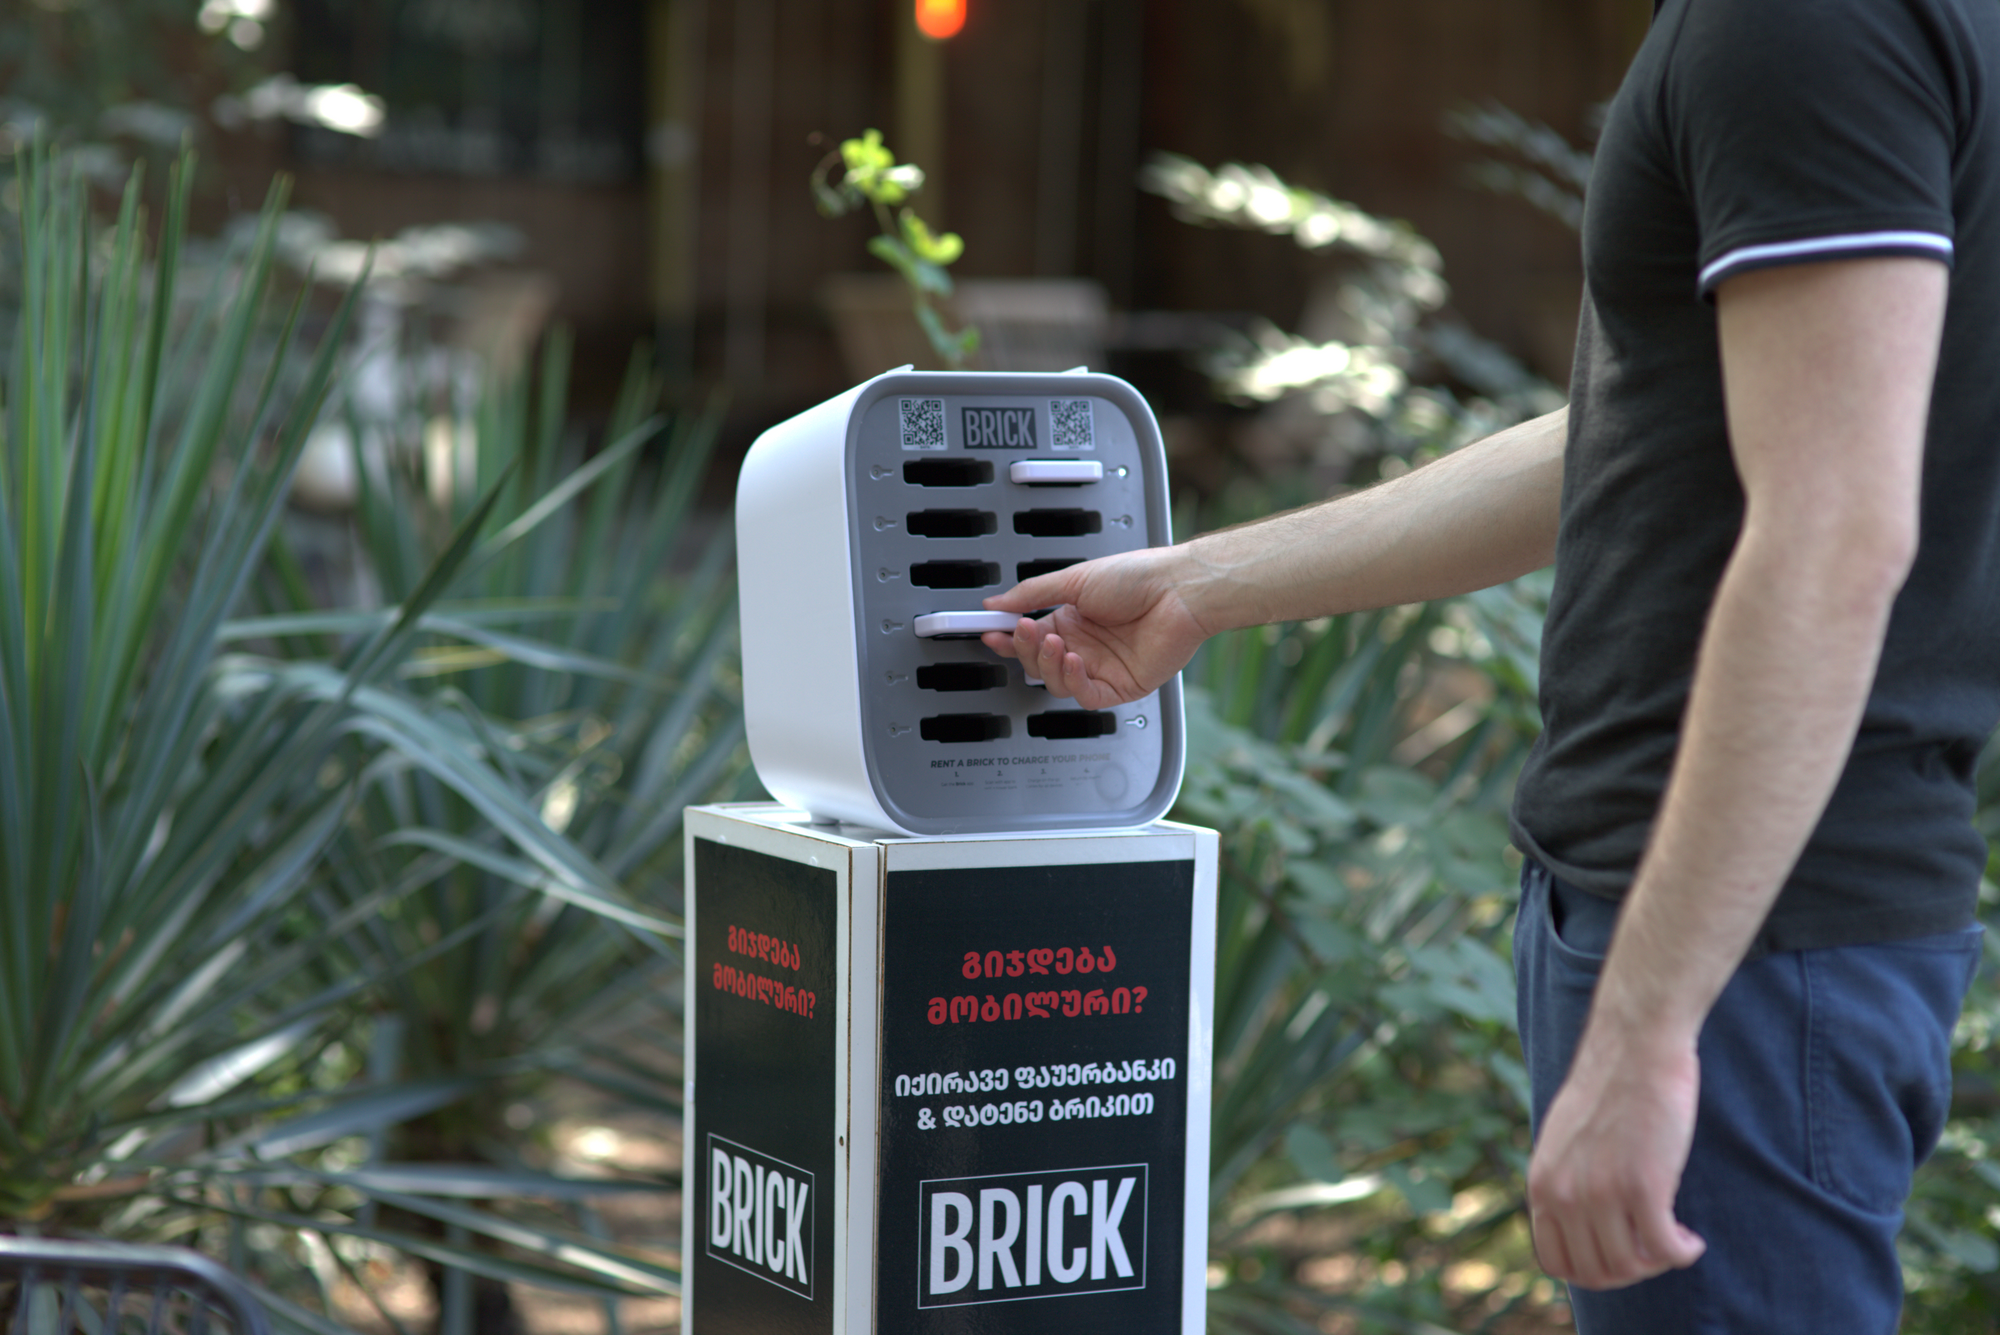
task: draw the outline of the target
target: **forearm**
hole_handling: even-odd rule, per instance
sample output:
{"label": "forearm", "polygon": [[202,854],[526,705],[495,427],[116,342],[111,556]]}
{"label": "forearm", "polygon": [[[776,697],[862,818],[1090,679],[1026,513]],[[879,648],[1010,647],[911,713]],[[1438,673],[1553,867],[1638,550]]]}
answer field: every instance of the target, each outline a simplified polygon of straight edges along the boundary
{"label": "forearm", "polygon": [[1553,559],[1567,430],[1567,408],[1490,436],[1390,482],[1268,519],[1199,537],[1173,550],[1176,585],[1207,633],[1246,626],[1421,601],[1490,586],[1546,565]]}
{"label": "forearm", "polygon": [[1771,907],[1819,819],[1849,754],[1871,686],[1891,604],[1909,561],[1893,536],[1878,540],[1827,524],[1817,548],[1749,524],[1719,588],[1699,657],[1675,768],[1605,967],[1586,1042],[1689,1044]]}

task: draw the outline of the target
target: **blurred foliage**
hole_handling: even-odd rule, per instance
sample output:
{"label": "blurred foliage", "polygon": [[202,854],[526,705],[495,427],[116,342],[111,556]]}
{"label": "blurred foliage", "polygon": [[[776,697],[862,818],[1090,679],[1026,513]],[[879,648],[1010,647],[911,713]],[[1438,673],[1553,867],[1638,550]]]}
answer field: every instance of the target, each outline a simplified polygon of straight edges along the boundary
{"label": "blurred foliage", "polygon": [[1535,668],[1547,573],[1461,599],[1240,632],[1209,643],[1189,671],[1190,766],[1177,814],[1223,831],[1211,1192],[1211,1328],[1234,1331],[1315,1331],[1328,1311],[1346,1311],[1371,1330],[1477,1329],[1553,1292],[1537,1285],[1521,1211],[1528,1095],[1515,1032],[1509,941],[1518,858],[1503,855],[1512,779],[1536,731]]}
{"label": "blurred foliage", "polygon": [[1954,1036],[1954,1092],[1952,1113],[1937,1151],[1919,1171],[1899,1242],[1907,1291],[1903,1330],[1928,1335],[2000,1328],[2000,1156],[2000,887],[2000,736],[1989,740],[1979,764],[1976,824],[1989,845],[1989,864],[1981,889],[1981,919],[1987,926],[1985,962],[1972,986]]}
{"label": "blurred foliage", "polygon": [[1527,202],[1574,232],[1580,231],[1592,159],[1590,152],[1577,148],[1548,126],[1529,120],[1495,102],[1480,107],[1459,109],[1445,118],[1447,134],[1495,152],[1467,166],[1463,178],[1474,187]]}
{"label": "blurred foliage", "polygon": [[[244,87],[267,69],[268,57],[258,52],[276,7],[270,0],[211,0],[200,7],[192,0],[15,0],[0,27],[0,111],[4,111],[4,135],[25,142],[36,120],[53,139],[66,146],[97,146],[93,165],[106,171],[128,151],[176,153],[185,134],[198,132],[207,104],[218,95]],[[209,20],[222,10],[229,12],[221,24]],[[235,10],[261,12],[261,20]]]}
{"label": "blurred foliage", "polygon": [[[1304,1335],[1338,1312],[1369,1331],[1475,1331],[1556,1295],[1534,1268],[1523,1212],[1528,1092],[1515,1029],[1510,936],[1519,858],[1507,848],[1506,813],[1517,769],[1538,730],[1537,658],[1550,575],[1546,572],[1464,598],[1232,633],[1207,643],[1188,671],[1190,761],[1177,815],[1221,830],[1215,1107],[1211,1180],[1210,1325],[1214,1330]],[[1341,259],[1336,300],[1352,336],[1324,344],[1267,328],[1206,362],[1219,394],[1363,424],[1382,472],[1395,472],[1560,404],[1561,396],[1499,349],[1440,316],[1449,295],[1437,250],[1408,227],[1286,183],[1266,168],[1229,163],[1213,172],[1184,158],[1156,155],[1143,181],[1192,223],[1260,229]],[[1224,488],[1200,516],[1200,529],[1238,523],[1311,499],[1296,480],[1243,478]]]}
{"label": "blurred foliage", "polygon": [[911,292],[913,313],[935,351],[950,367],[959,368],[979,348],[979,330],[969,326],[954,332],[946,330],[938,302],[950,296],[954,288],[947,268],[964,254],[964,242],[957,233],[936,234],[906,203],[924,184],[924,172],[914,164],[898,164],[877,130],[867,130],[861,138],[845,140],[816,166],[809,183],[821,214],[837,218],[863,206],[872,210],[880,232],[869,240],[868,250],[903,277]]}
{"label": "blurred foliage", "polygon": [[[474,1331],[476,1293],[514,1280],[596,1295],[677,1293],[674,1268],[600,1239],[591,1201],[665,1186],[658,1178],[569,1178],[532,1163],[533,1139],[492,1127],[499,1096],[552,1069],[573,1070],[639,1106],[672,1107],[675,1074],[610,1050],[625,1023],[665,1026],[654,995],[677,961],[676,823],[683,802],[730,794],[741,757],[724,537],[685,581],[664,580],[714,424],[655,419],[656,385],[634,376],[613,439],[591,455],[564,423],[566,348],[554,345],[537,391],[495,386],[468,409],[484,446],[435,491],[396,475],[408,455],[360,464],[374,492],[360,521],[381,602],[324,609],[278,531],[295,466],[337,385],[354,289],[329,323],[279,282],[280,187],[251,235],[226,243],[202,271],[184,265],[187,170],[176,171],[155,257],[135,181],[109,231],[93,224],[74,162],[38,149],[21,155],[20,325],[0,389],[0,1114],[0,1216],[11,1229],[193,1243],[250,1278],[283,1330],[335,1331],[333,1288],[383,1262],[420,1260],[441,1276],[443,1330]],[[658,470],[641,465],[640,446],[665,434],[672,442]]]}
{"label": "blurred foliage", "polygon": [[[1219,396],[1241,404],[1265,404],[1353,427],[1364,442],[1346,447],[1354,463],[1380,467],[1385,460],[1422,461],[1516,422],[1554,410],[1564,401],[1559,390],[1534,375],[1504,350],[1448,316],[1449,289],[1436,248],[1404,223],[1379,219],[1353,205],[1286,183],[1267,167],[1230,162],[1212,171],[1187,157],[1156,153],[1142,172],[1141,187],[1171,200],[1176,216],[1199,225],[1240,227],[1289,237],[1304,250],[1325,255],[1339,266],[1330,313],[1345,332],[1327,342],[1296,335],[1264,322],[1206,354],[1200,362]],[[1363,466],[1349,471],[1358,480],[1368,476]]]}

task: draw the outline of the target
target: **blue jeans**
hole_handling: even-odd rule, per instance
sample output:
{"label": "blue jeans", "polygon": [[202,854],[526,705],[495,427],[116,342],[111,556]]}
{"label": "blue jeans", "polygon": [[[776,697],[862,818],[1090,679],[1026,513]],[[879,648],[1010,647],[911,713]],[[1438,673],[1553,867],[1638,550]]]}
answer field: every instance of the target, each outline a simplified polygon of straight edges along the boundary
{"label": "blue jeans", "polygon": [[[1980,960],[1982,928],[1899,942],[1773,954],[1740,966],[1716,1002],[1698,1040],[1701,1086],[1692,1151],[1676,1197],[1675,1215],[1708,1243],[1696,1264],[1614,1292],[1570,1291],[1580,1335],[1824,1335],[1892,1335],[1898,1325],[1903,1287],[1894,1244],[1914,1170],[1937,1144],[1952,1094],[1948,1043],[1961,1002]],[[1520,1027],[1530,1075],[1537,1135],[1580,1036],[1619,906],[1560,883],[1530,860],[1514,940]]]}

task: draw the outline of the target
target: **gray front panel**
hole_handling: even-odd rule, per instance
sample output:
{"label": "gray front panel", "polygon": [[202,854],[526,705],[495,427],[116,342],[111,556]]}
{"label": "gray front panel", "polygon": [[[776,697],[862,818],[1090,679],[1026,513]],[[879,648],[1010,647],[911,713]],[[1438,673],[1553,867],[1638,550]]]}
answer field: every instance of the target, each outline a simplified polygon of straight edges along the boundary
{"label": "gray front panel", "polygon": [[[919,822],[1022,827],[1130,824],[1159,785],[1165,732],[1157,693],[1111,711],[1111,732],[1086,738],[1036,737],[1030,727],[1061,733],[1064,720],[1036,719],[1077,709],[1026,684],[1020,665],[991,655],[977,640],[919,640],[913,630],[914,617],[927,612],[980,609],[982,599],[1015,585],[1027,563],[1088,559],[1166,542],[1169,534],[1152,532],[1148,507],[1147,454],[1123,408],[1079,393],[935,394],[888,393],[868,407],[854,435],[850,463],[857,547],[861,717],[871,765],[886,803]],[[1084,486],[1027,486],[1010,482],[1008,465],[1018,459],[1094,459],[1104,465],[1104,480]],[[965,485],[923,485],[906,479],[906,463],[946,474],[991,471],[991,480]],[[945,739],[1002,725],[979,720],[1006,720],[1003,738]],[[923,587],[919,580],[967,582],[971,587]],[[1017,526],[1057,530],[1046,537],[1017,531]],[[919,678],[960,689],[925,689]],[[982,667],[998,684],[977,681]]]}

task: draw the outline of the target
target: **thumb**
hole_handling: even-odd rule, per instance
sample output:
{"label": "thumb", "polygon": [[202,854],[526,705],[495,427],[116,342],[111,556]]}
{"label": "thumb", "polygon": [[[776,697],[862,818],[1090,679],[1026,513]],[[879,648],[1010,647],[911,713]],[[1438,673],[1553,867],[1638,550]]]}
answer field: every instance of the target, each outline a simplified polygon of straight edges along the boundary
{"label": "thumb", "polygon": [[1685,1268],[1692,1265],[1705,1253],[1706,1243],[1701,1237],[1669,1214],[1663,1219],[1650,1221],[1651,1227],[1641,1227],[1638,1241],[1641,1249],[1652,1260],[1676,1268]]}

